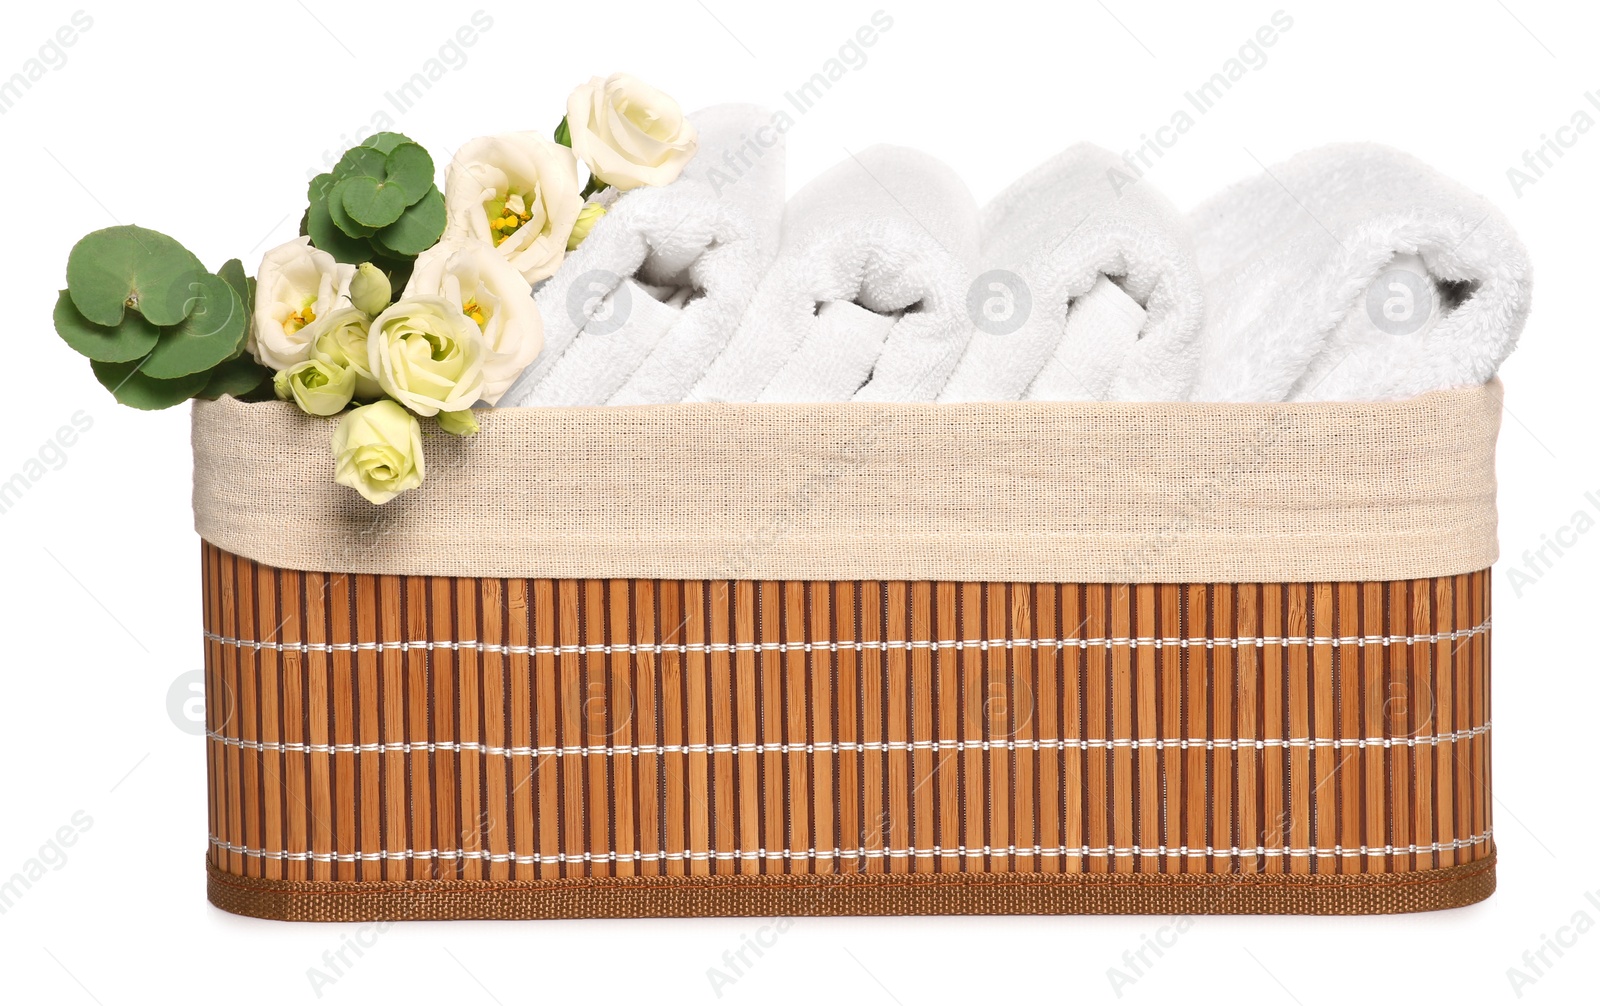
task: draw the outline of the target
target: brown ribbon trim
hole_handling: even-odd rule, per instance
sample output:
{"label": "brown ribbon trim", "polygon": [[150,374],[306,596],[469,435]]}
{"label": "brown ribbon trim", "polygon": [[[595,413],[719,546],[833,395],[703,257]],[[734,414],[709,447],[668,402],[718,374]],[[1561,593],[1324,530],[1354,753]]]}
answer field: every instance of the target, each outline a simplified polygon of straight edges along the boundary
{"label": "brown ribbon trim", "polygon": [[1347,915],[1407,913],[1461,907],[1487,899],[1496,888],[1494,852],[1487,859],[1439,869],[1382,874],[1086,874],[1082,873],[773,875],[613,877],[531,881],[286,881],[240,877],[208,865],[208,897],[215,906],[236,914],[285,921],[350,922],[393,920],[634,918],[647,917],[957,915],[1038,914],[1270,914]]}

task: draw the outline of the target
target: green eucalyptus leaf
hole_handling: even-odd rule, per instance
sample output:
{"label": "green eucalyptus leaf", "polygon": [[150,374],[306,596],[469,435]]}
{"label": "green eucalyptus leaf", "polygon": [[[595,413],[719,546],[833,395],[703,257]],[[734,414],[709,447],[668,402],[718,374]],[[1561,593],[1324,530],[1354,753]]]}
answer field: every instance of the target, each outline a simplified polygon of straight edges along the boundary
{"label": "green eucalyptus leaf", "polygon": [[198,276],[208,274],[197,258],[177,241],[158,232],[126,224],[93,232],[79,241],[70,252],[67,270],[68,289],[75,307],[90,322],[111,327],[121,322],[127,308],[133,308],[152,324],[162,326],[176,325],[187,315],[189,286]]}
{"label": "green eucalyptus leaf", "polygon": [[402,143],[394,148],[387,156],[385,182],[396,186],[405,194],[407,206],[413,205],[422,199],[433,186],[435,167],[432,158],[423,147],[414,143]]}
{"label": "green eucalyptus leaf", "polygon": [[368,137],[361,142],[360,146],[375,149],[386,155],[390,153],[400,145],[414,142],[403,134],[395,132],[381,132]]}
{"label": "green eucalyptus leaf", "polygon": [[110,391],[119,403],[142,410],[162,410],[181,403],[193,397],[206,387],[208,377],[205,373],[189,375],[175,380],[158,380],[140,372],[137,361],[114,363],[94,361],[90,364],[97,379]]}
{"label": "green eucalyptus leaf", "polygon": [[380,180],[384,177],[387,152],[371,147],[362,145],[348,149],[332,171],[336,181],[354,177],[367,177]]}
{"label": "green eucalyptus leaf", "polygon": [[105,362],[123,362],[142,358],[155,346],[161,331],[135,313],[128,313],[119,326],[101,326],[89,321],[76,309],[67,290],[61,290],[53,314],[56,331],[71,348],[90,359]]}
{"label": "green eucalyptus leaf", "polygon": [[253,311],[253,288],[254,280],[245,273],[240,260],[231,258],[217,270],[217,276],[225,281],[239,297],[247,316]]}
{"label": "green eucalyptus leaf", "polygon": [[367,177],[353,177],[341,182],[337,189],[343,208],[355,221],[365,227],[382,228],[395,223],[406,210],[408,205],[405,192],[399,186]]}
{"label": "green eucalyptus leaf", "polygon": [[206,372],[232,357],[244,342],[248,319],[242,301],[228,283],[220,277],[208,275],[196,283],[194,297],[196,306],[180,325],[163,330],[156,346],[139,366],[141,373],[156,379],[169,380]]}
{"label": "green eucalyptus leaf", "polygon": [[323,173],[313,177],[308,186],[308,202],[316,202],[326,199],[329,191],[338,180],[332,173]]}
{"label": "green eucalyptus leaf", "polygon": [[310,204],[305,222],[305,232],[311,237],[313,246],[330,254],[340,263],[358,264],[370,258],[370,247],[365,240],[354,238],[341,231],[331,218],[328,203],[324,201]]}
{"label": "green eucalyptus leaf", "polygon": [[405,210],[398,220],[375,235],[374,241],[390,254],[411,259],[434,245],[442,235],[446,221],[445,205],[442,195],[435,186],[420,201]]}
{"label": "green eucalyptus leaf", "polygon": [[224,362],[209,372],[207,384],[195,397],[213,400],[226,395],[241,399],[264,386],[270,387],[272,373],[247,355]]}
{"label": "green eucalyptus leaf", "polygon": [[335,226],[351,238],[364,238],[372,236],[379,228],[364,226],[349,215],[344,206],[343,199],[345,187],[352,180],[341,180],[329,191],[326,203],[327,211]]}

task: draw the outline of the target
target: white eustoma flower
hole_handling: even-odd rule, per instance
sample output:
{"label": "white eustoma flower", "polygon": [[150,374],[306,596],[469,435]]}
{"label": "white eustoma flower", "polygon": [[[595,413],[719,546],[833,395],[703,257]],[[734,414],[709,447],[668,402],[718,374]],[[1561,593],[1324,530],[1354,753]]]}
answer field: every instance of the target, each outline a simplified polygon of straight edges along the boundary
{"label": "white eustoma flower", "polygon": [[521,373],[535,359],[543,345],[542,318],[533,299],[530,283],[486,242],[457,239],[443,241],[418,257],[404,297],[435,296],[453,303],[482,330],[488,350],[483,362],[483,401],[494,406]]}
{"label": "white eustoma flower", "polygon": [[668,184],[676,179],[699,146],[696,129],[673,98],[630,75],[619,73],[603,80],[597,77],[575,89],[568,98],[567,121],[574,152],[600,180],[620,190]]}
{"label": "white eustoma flower", "polygon": [[308,359],[320,329],[315,322],[349,305],[349,288],[356,266],[336,262],[331,254],[311,247],[309,237],[301,236],[267,252],[258,271],[255,304],[247,347],[259,363],[275,372],[285,370]]}
{"label": "white eustoma flower", "polygon": [[445,195],[447,214],[446,240],[470,239],[488,243],[532,285],[554,273],[564,257],[567,241],[582,205],[575,157],[570,149],[529,131],[485,136],[469,141],[454,155],[446,171]]}
{"label": "white eustoma flower", "polygon": [[426,473],[420,423],[393,401],[382,401],[360,407],[345,414],[334,433],[331,446],[336,465],[335,481],[354,489],[374,504],[384,504],[399,494],[421,485]]}
{"label": "white eustoma flower", "polygon": [[483,396],[483,362],[488,350],[481,329],[461,311],[460,305],[438,296],[406,296],[373,320],[367,339],[369,367],[383,391],[411,411],[422,417],[468,409]]}

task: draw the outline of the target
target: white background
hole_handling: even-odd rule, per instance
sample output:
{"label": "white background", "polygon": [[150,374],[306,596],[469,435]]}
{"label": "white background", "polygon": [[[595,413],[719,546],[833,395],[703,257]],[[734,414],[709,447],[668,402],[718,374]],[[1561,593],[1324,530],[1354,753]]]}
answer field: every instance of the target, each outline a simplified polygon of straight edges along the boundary
{"label": "white background", "polygon": [[[623,68],[663,87],[689,109],[732,99],[778,105],[881,7],[894,25],[788,135],[790,188],[878,140],[923,147],[956,167],[981,203],[1047,155],[1083,138],[1121,152],[1154,131],[1280,7],[1280,1],[1141,5],[1125,0],[1049,3],[770,2],[534,3],[481,0],[344,4],[328,0],[84,6],[94,24],[0,120],[1,481],[23,468],[79,409],[94,425],[0,522],[4,566],[0,695],[0,880],[19,869],[79,810],[93,820],[60,864],[0,916],[0,997],[9,1002],[290,1003],[317,999],[306,973],[359,928],[256,922],[213,910],[204,899],[205,804],[203,743],[168,717],[168,686],[201,663],[198,542],[190,527],[187,408],[151,415],[117,407],[52,331],[49,316],[71,244],[89,229],[134,222],[176,235],[213,267],[238,254],[252,272],[262,252],[294,234],[309,172],[365,134],[371,114],[480,8],[494,26],[395,126],[442,155],[482,132],[555,126],[573,84]],[[1182,138],[1147,178],[1183,207],[1300,150],[1334,140],[1372,139],[1405,148],[1496,201],[1512,218],[1536,261],[1535,314],[1504,373],[1508,413],[1499,449],[1502,560],[1495,577],[1494,744],[1500,891],[1482,906],[1423,916],[1354,919],[1200,918],[1121,998],[1131,1002],[1326,1003],[1515,1001],[1507,970],[1582,910],[1600,924],[1596,802],[1596,594],[1600,533],[1584,534],[1534,582],[1514,589],[1508,572],[1583,511],[1600,518],[1594,443],[1596,236],[1600,231],[1600,129],[1580,136],[1550,172],[1517,195],[1506,171],[1573,117],[1600,83],[1596,5],[1485,0],[1421,3],[1280,0],[1295,22],[1254,69]],[[1168,920],[1151,918],[799,919],[721,999],[751,1003],[1115,1002],[1107,970]],[[321,995],[328,1002],[715,1002],[707,974],[760,920],[405,924],[391,928]],[[1573,947],[1520,993],[1528,1002],[1592,1002],[1600,977],[1600,932],[1569,931]],[[0,79],[17,71],[80,7],[41,0],[8,6],[0,33]]]}

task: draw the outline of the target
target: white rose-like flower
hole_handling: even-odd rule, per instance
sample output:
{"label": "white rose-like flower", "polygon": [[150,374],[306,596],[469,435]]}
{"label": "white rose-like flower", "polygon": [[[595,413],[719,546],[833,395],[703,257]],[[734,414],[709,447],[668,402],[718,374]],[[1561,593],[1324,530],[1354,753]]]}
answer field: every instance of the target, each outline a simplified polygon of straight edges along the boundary
{"label": "white rose-like flower", "polygon": [[487,243],[451,239],[438,244],[418,257],[404,295],[408,298],[434,295],[454,304],[482,330],[488,351],[483,362],[484,387],[481,394],[482,400],[494,406],[520,374],[535,358],[543,347],[542,318],[532,296],[531,285]]}
{"label": "white rose-like flower", "polygon": [[564,258],[567,239],[583,204],[573,151],[530,131],[480,137],[466,143],[454,156],[446,171],[445,195],[447,214],[446,239],[470,238],[491,244],[531,285],[553,274]]}
{"label": "white rose-like flower", "polygon": [[356,408],[343,416],[332,438],[332,450],[336,465],[335,482],[353,488],[372,503],[382,505],[401,493],[420,486],[426,474],[420,423],[395,402],[386,400]]}
{"label": "white rose-like flower", "polygon": [[285,370],[308,359],[321,328],[315,322],[349,305],[349,288],[357,267],[336,262],[331,254],[311,247],[309,237],[301,236],[267,252],[258,271],[254,311],[248,343],[249,351],[261,365],[274,371]]}
{"label": "white rose-like flower", "polygon": [[600,180],[620,190],[665,185],[675,180],[698,148],[697,131],[673,98],[634,77],[620,73],[603,80],[597,77],[575,89],[568,99],[567,121],[574,152]]}
{"label": "white rose-like flower", "polygon": [[367,341],[370,369],[384,392],[421,417],[468,409],[483,396],[483,362],[488,351],[482,330],[461,311],[460,305],[438,296],[405,297],[392,305],[372,322]]}

